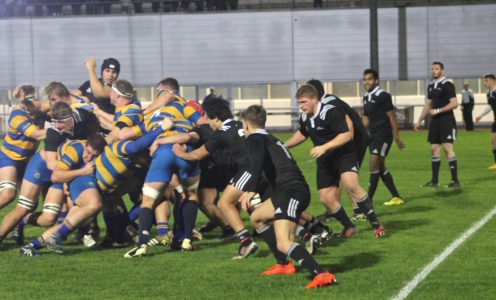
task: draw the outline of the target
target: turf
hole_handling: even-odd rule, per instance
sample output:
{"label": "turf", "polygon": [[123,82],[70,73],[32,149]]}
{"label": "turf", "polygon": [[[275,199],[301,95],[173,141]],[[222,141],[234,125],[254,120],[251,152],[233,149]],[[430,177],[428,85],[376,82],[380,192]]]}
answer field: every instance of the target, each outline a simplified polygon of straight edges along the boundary
{"label": "turf", "polygon": [[[376,211],[387,232],[385,238],[375,239],[367,223],[358,223],[359,235],[348,240],[332,239],[315,255],[316,260],[337,276],[340,285],[307,291],[304,286],[310,279],[307,271],[298,266],[296,275],[277,277],[262,277],[259,273],[274,263],[267,246],[257,238],[260,250],[257,255],[242,261],[233,261],[229,259],[236,253],[238,244],[234,242],[218,242],[214,238],[221,233],[217,230],[205,236],[206,240],[197,243],[199,250],[189,253],[172,252],[165,248],[152,248],[150,257],[128,260],[121,257],[126,250],[88,250],[69,241],[62,256],[43,250],[37,258],[19,257],[17,246],[11,241],[4,241],[0,251],[0,294],[4,299],[19,298],[114,298],[125,299],[148,298],[183,299],[235,298],[284,299],[305,298],[312,299],[381,299],[392,297],[422,268],[463,232],[488,212],[495,204],[493,193],[496,171],[486,170],[492,160],[489,131],[461,132],[455,146],[462,190],[426,189],[418,187],[430,179],[430,155],[425,132],[404,131],[400,134],[407,146],[401,153],[394,145],[386,162],[406,203],[398,207],[386,207],[381,204],[390,196],[381,182],[374,200]],[[496,222],[494,218],[463,244],[412,292],[410,299],[485,299],[494,298],[495,269],[496,265],[494,237]],[[324,211],[315,190],[315,163],[309,156],[310,143],[306,143],[292,150],[311,187],[313,199],[308,211],[317,215]],[[440,177],[441,185],[449,183],[450,176],[446,160],[443,156]],[[360,178],[363,187],[367,187],[369,163],[365,163]],[[26,227],[26,241],[42,232],[40,228]],[[350,215],[351,211],[348,196],[344,194],[342,202]],[[335,220],[328,223],[337,233],[342,228]],[[10,205],[0,211],[2,218],[14,205]],[[202,225],[207,221],[201,214],[196,225]],[[281,134],[281,139],[288,138],[288,134]]]}

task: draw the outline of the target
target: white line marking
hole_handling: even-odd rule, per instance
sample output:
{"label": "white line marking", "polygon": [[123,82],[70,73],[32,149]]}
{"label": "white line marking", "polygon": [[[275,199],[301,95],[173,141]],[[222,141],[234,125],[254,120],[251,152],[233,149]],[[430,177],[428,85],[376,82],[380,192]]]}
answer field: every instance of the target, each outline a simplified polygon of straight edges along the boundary
{"label": "white line marking", "polygon": [[391,299],[396,300],[402,300],[406,298],[418,285],[422,281],[440,264],[450,255],[467,239],[471,236],[488,222],[496,213],[496,205],[492,210],[476,223],[475,223],[466,231],[462,234],[453,242],[440,254],[434,258],[434,260],[427,265],[409,282],[402,288],[396,296]]}

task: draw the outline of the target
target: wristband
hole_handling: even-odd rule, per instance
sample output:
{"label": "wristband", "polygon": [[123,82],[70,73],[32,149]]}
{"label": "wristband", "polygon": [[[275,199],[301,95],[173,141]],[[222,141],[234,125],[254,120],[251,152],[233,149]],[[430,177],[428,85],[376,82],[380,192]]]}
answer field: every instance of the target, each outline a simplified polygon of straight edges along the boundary
{"label": "wristband", "polygon": [[440,113],[440,109],[439,108],[435,110],[436,114],[436,115]]}

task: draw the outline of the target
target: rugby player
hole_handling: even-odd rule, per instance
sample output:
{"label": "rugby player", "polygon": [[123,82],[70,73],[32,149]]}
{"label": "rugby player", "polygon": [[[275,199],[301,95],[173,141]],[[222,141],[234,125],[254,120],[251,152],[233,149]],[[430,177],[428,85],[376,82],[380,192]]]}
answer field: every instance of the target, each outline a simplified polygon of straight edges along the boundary
{"label": "rugby player", "polygon": [[106,145],[105,139],[99,134],[90,134],[86,140],[68,140],[58,147],[57,165],[51,176],[53,182],[67,184],[73,205],[70,209],[62,224],[54,226],[46,231],[39,237],[35,239],[20,249],[20,254],[24,256],[35,256],[38,250],[49,244],[50,248],[59,253],[63,252],[62,244],[63,240],[77,227],[82,224],[90,222],[95,215],[101,210],[102,204],[102,200],[94,172],[95,167],[94,160],[103,150]]}
{"label": "rugby player", "polygon": [[277,261],[276,265],[263,272],[262,275],[294,274],[295,269],[285,256],[289,256],[307,269],[313,277],[313,281],[306,285],[306,288],[314,288],[333,284],[337,281],[334,275],[324,270],[302,246],[294,242],[295,233],[300,215],[309,205],[311,197],[309,187],[296,163],[283,143],[265,131],[266,113],[262,106],[254,105],[247,108],[242,114],[244,132],[247,134],[246,144],[251,164],[248,170],[245,170],[246,178],[246,183],[241,186],[242,190],[246,192],[239,200],[244,210],[249,208],[251,199],[255,195],[259,179],[264,175],[273,189],[273,195],[270,201],[263,202],[257,209],[253,211],[250,217],[258,234],[262,236],[269,246]]}
{"label": "rugby player", "polygon": [[[39,113],[43,104],[34,97],[35,90],[33,86],[29,85],[23,85],[16,88],[13,94],[19,103],[12,110],[9,116],[7,133],[4,141],[0,149],[0,209],[7,205],[15,199],[19,181],[23,176],[26,165],[37,149],[39,142],[45,138],[46,132],[44,128],[44,119]],[[2,238],[0,235],[0,242]]]}
{"label": "rugby player", "polygon": [[363,123],[369,130],[371,135],[370,142],[370,161],[369,163],[370,173],[368,194],[372,202],[378,183],[380,177],[393,197],[383,204],[385,205],[399,205],[403,204],[403,200],[399,194],[394,183],[392,175],[386,167],[385,161],[392,144],[393,139],[401,151],[405,146],[400,138],[399,134],[397,121],[391,95],[382,89],[379,85],[379,76],[376,70],[368,69],[363,72],[363,83],[364,87],[367,92],[363,98],[363,108],[364,112],[362,117]]}
{"label": "rugby player", "polygon": [[484,85],[488,90],[487,97],[488,105],[481,115],[476,118],[476,122],[479,122],[483,116],[487,115],[492,109],[494,116],[494,121],[492,125],[491,142],[492,146],[492,150],[494,157],[494,163],[488,168],[491,169],[496,170],[496,81],[495,83],[496,78],[494,74],[485,74],[484,77]]}
{"label": "rugby player", "polygon": [[[0,225],[0,237],[4,237],[8,233],[29,213],[35,210],[40,192],[44,188],[49,188],[45,198],[44,209],[44,213],[53,215],[53,218],[48,218],[48,223],[43,226],[47,226],[56,221],[56,217],[60,211],[64,197],[62,184],[58,183],[52,184],[51,179],[52,171],[56,168],[57,162],[57,151],[59,146],[67,139],[86,139],[90,134],[98,131],[99,126],[95,115],[81,108],[71,109],[70,105],[64,102],[57,102],[52,107],[50,112],[52,123],[49,124],[46,134],[44,151],[37,152],[29,162],[27,166],[21,186],[18,202],[14,210],[7,214]],[[39,224],[37,220],[32,220],[33,224],[37,223]],[[37,219],[40,215],[33,214]]]}
{"label": "rugby player", "polygon": [[456,122],[453,111],[458,107],[458,103],[455,91],[455,87],[444,75],[444,65],[440,62],[432,62],[431,69],[432,80],[427,87],[427,100],[423,108],[421,115],[415,125],[415,130],[418,130],[422,121],[429,114],[432,118],[429,128],[428,135],[428,141],[431,147],[431,157],[432,177],[430,181],[423,185],[423,187],[439,187],[438,177],[441,161],[441,145],[447,157],[452,179],[446,187],[453,188],[460,188],[457,170],[457,161],[453,144],[456,139]]}
{"label": "rugby player", "polygon": [[365,212],[368,219],[374,230],[374,236],[379,237],[385,234],[384,228],[378,221],[370,199],[367,193],[359,185],[358,179],[359,165],[351,143],[353,135],[350,129],[351,120],[340,108],[330,104],[325,104],[319,101],[317,90],[311,85],[305,84],[298,89],[296,96],[299,107],[303,112],[300,118],[300,129],[284,144],[288,147],[293,147],[305,141],[307,137],[311,138],[314,145],[310,152],[311,157],[317,159],[317,186],[321,201],[327,209],[343,226],[343,236],[350,236],[356,234],[356,229],[337,199],[338,188],[341,181],[351,196],[356,202],[361,211]]}

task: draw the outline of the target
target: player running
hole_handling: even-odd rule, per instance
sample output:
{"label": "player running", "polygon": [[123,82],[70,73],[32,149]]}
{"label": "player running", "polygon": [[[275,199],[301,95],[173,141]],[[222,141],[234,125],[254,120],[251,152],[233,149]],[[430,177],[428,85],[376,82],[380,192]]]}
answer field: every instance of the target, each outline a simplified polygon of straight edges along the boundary
{"label": "player running", "polygon": [[399,205],[403,204],[403,200],[399,194],[394,183],[392,175],[386,167],[385,161],[392,144],[393,138],[401,151],[405,146],[401,139],[400,139],[395,111],[392,101],[391,95],[382,89],[379,85],[379,76],[376,70],[368,69],[363,72],[363,83],[364,87],[367,92],[363,98],[363,107],[364,111],[362,119],[364,124],[369,130],[371,135],[370,142],[370,160],[369,164],[370,172],[368,195],[372,201],[380,178],[381,178],[393,197],[383,204],[385,205]]}
{"label": "player running", "polygon": [[336,280],[334,275],[324,270],[302,246],[294,242],[295,233],[300,215],[309,205],[311,197],[309,187],[296,163],[283,143],[265,131],[266,111],[259,105],[249,106],[242,114],[243,127],[247,136],[246,144],[251,164],[249,169],[244,172],[246,180],[240,188],[246,192],[239,200],[243,209],[247,210],[250,205],[250,201],[256,192],[257,183],[262,176],[266,177],[273,190],[273,195],[270,201],[263,202],[251,215],[251,219],[258,234],[266,241],[275,257],[278,263],[261,274],[268,275],[291,274],[295,273],[295,269],[286,256],[290,257],[306,268],[313,277],[313,281],[306,285],[307,289],[334,284]]}
{"label": "player running", "polygon": [[353,135],[348,124],[349,117],[339,108],[331,104],[324,104],[319,102],[317,90],[311,85],[306,84],[299,88],[296,94],[299,107],[303,112],[300,118],[300,129],[286,142],[286,146],[291,147],[298,145],[310,137],[314,145],[310,152],[311,156],[317,160],[317,186],[321,201],[331,214],[340,221],[344,228],[343,236],[353,235],[356,230],[337,198],[337,191],[341,181],[359,207],[361,211],[365,212],[368,219],[374,230],[374,236],[379,237],[385,234],[384,228],[378,221],[369,196],[359,185],[358,178],[359,166],[351,143]]}

